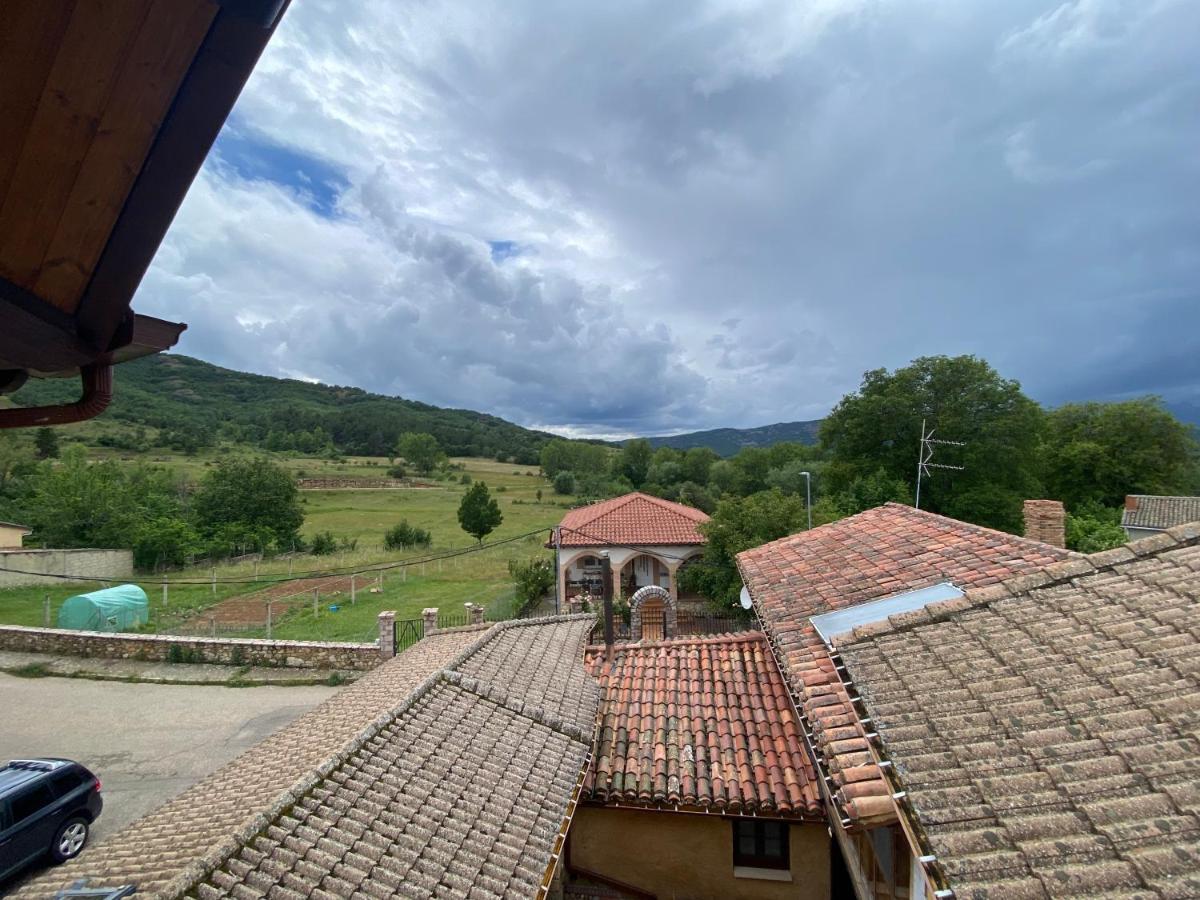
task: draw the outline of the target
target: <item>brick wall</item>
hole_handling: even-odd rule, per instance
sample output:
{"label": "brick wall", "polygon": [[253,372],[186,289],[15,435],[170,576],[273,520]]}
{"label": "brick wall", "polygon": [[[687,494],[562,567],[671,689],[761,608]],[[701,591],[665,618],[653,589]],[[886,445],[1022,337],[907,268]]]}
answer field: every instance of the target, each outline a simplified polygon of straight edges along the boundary
{"label": "brick wall", "polygon": [[[73,550],[44,549],[0,550],[0,588],[47,584],[65,580],[60,576],[121,580],[131,579],[133,574],[132,552],[128,550],[77,549]],[[30,572],[39,574],[21,574]]]}
{"label": "brick wall", "polygon": [[1025,537],[1061,548],[1065,547],[1065,511],[1062,503],[1054,500],[1025,500],[1024,508]]}
{"label": "brick wall", "polygon": [[155,661],[172,661],[171,647],[176,645],[175,661],[200,662],[233,665],[261,665],[294,668],[324,668],[358,670],[372,669],[382,661],[379,645],[372,643],[348,643],[262,640],[96,632],[2,625],[0,629],[0,650],[46,653],[74,656]]}

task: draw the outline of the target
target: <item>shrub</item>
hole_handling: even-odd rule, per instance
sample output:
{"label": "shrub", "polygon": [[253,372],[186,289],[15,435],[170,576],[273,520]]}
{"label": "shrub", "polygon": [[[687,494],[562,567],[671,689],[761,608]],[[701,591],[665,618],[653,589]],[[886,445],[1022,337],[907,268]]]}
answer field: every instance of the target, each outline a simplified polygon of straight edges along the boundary
{"label": "shrub", "polygon": [[508,564],[509,573],[513,578],[516,589],[516,595],[522,609],[536,602],[554,586],[555,574],[553,562],[546,558],[534,558],[525,562],[510,560]]}
{"label": "shrub", "polygon": [[386,531],[384,538],[384,546],[386,550],[397,550],[412,547],[427,547],[431,545],[432,541],[430,532],[422,528],[410,525],[405,519]]}
{"label": "shrub", "polygon": [[496,491],[498,493],[506,492],[508,488],[504,485],[501,485],[497,486]]}
{"label": "shrub", "polygon": [[314,555],[329,555],[334,553],[338,549],[337,541],[331,532],[327,530],[323,532],[317,532],[312,538],[310,548],[310,553]]}
{"label": "shrub", "polygon": [[554,478],[552,483],[555,493],[563,495],[574,494],[576,487],[576,479],[574,473],[566,471],[557,474]]}
{"label": "shrub", "polygon": [[472,479],[469,474],[463,473],[459,480],[460,484],[466,485],[470,485],[472,483]]}
{"label": "shrub", "polygon": [[391,478],[398,479],[402,479],[406,477],[406,471],[404,466],[399,464],[394,464],[387,469],[387,475]]}

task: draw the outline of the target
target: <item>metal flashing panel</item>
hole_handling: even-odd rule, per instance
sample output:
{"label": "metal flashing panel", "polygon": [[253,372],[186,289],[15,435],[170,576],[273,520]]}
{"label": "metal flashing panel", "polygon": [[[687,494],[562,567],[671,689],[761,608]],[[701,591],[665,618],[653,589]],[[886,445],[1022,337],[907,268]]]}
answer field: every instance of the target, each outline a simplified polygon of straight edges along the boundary
{"label": "metal flashing panel", "polygon": [[931,586],[864,603],[844,609],[811,617],[810,621],[824,642],[830,644],[835,636],[846,633],[857,627],[881,621],[893,615],[920,609],[931,603],[964,597],[964,592],[951,582],[943,582]]}

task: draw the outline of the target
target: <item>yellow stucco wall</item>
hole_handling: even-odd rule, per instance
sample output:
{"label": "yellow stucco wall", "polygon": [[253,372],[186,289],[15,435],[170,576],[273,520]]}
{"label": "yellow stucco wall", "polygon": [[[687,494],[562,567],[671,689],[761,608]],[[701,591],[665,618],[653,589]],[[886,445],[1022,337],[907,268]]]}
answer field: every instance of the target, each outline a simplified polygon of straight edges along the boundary
{"label": "yellow stucco wall", "polygon": [[661,900],[693,900],[736,897],[751,900],[773,900],[778,897],[793,900],[827,900],[830,895],[830,847],[826,825],[805,823],[795,824],[790,828],[791,883],[735,878],[732,857],[732,827],[729,820],[719,816],[585,806],[578,809],[570,830],[570,864],[614,879],[655,894]]}
{"label": "yellow stucco wall", "polygon": [[0,548],[21,548],[23,536],[27,529],[0,524]]}

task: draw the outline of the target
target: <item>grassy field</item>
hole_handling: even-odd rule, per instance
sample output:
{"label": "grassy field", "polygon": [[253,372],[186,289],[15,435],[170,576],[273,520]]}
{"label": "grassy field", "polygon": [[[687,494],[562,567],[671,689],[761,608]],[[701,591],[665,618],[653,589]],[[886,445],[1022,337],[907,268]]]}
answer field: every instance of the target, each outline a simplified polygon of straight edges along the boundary
{"label": "grassy field", "polygon": [[[224,600],[255,591],[254,581],[312,572],[361,571],[389,563],[471,547],[474,539],[461,530],[455,515],[466,486],[460,481],[462,475],[487,483],[501,507],[505,520],[486,540],[489,544],[538,530],[534,536],[444,561],[395,567],[363,577],[353,605],[347,592],[321,596],[315,616],[308,595],[278,605],[273,635],[280,638],[332,640],[372,640],[375,634],[375,617],[381,609],[395,609],[399,618],[418,618],[422,609],[433,606],[458,615],[467,601],[487,607],[490,619],[511,615],[516,604],[507,567],[509,559],[548,555],[542,544],[574,499],[555,495],[536,469],[480,459],[455,459],[465,470],[429,489],[302,491],[306,519],[302,532],[307,536],[323,530],[358,541],[355,551],[320,557],[299,555],[291,559],[216,566],[216,592],[211,585],[212,568],[198,568],[168,574],[168,603],[163,606],[161,577],[137,580],[151,600],[151,628],[173,625],[183,615],[190,616],[191,627],[203,627],[207,609]],[[0,591],[0,623],[42,625],[45,597],[50,596],[52,624],[65,598],[103,585],[55,583]],[[279,461],[306,476],[381,477],[388,464],[386,459],[356,458],[340,463],[317,459],[284,457]],[[432,548],[399,552],[383,550],[383,532],[401,519],[431,531]],[[148,458],[199,477],[210,459],[165,456]],[[379,594],[368,591],[377,577],[383,576]],[[245,633],[259,635],[260,628]]]}

